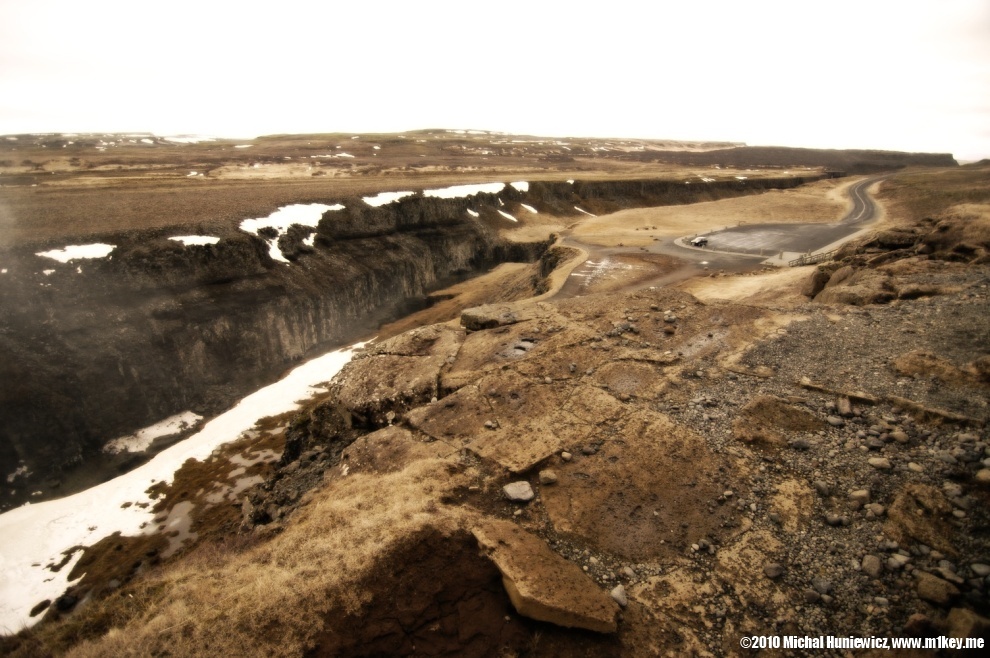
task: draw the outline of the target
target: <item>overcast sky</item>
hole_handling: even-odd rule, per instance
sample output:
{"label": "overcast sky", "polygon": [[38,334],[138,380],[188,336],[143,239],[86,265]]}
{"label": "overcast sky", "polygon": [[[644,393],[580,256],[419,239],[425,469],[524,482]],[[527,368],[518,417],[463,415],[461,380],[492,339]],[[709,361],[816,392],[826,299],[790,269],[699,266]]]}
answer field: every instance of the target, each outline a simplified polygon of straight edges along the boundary
{"label": "overcast sky", "polygon": [[160,135],[190,133],[237,137],[293,132],[389,132],[431,127],[481,129],[553,136],[604,136],[738,141],[750,144],[950,152],[962,160],[990,157],[990,0],[875,1],[721,0],[561,2],[501,0],[497,2],[382,1],[312,2],[285,0],[264,3],[170,0],[0,0],[0,134],[27,132],[153,132]]}

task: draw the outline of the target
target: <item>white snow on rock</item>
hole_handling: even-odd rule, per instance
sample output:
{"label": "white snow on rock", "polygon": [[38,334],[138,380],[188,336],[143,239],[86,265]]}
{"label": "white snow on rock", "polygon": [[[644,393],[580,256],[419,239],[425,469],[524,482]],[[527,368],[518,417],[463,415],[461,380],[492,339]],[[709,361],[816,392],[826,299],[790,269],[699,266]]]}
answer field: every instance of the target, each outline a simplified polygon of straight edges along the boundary
{"label": "white snow on rock", "polygon": [[538,214],[538,211],[533,207],[529,205],[520,203],[521,207],[522,207],[529,212],[533,214]]}
{"label": "white snow on rock", "polygon": [[573,185],[575,181],[573,180],[575,179],[568,179],[566,182]]}
{"label": "white snow on rock", "polygon": [[218,244],[220,237],[193,235],[188,235],[186,236],[178,236],[170,237],[169,240],[180,242],[185,246],[200,245],[209,245]]}
{"label": "white snow on rock", "polygon": [[49,276],[55,272],[55,270],[53,269],[46,269],[41,272],[46,276]]}
{"label": "white snow on rock", "polygon": [[142,138],[140,141],[143,143],[149,144],[153,144],[155,142],[151,139],[146,138]]}
{"label": "white snow on rock", "polygon": [[181,414],[174,415],[149,427],[141,429],[133,434],[116,438],[104,445],[103,452],[110,454],[118,454],[122,452],[145,452],[157,438],[173,435],[195,426],[204,417],[188,411]]}
{"label": "white snow on rock", "polygon": [[198,175],[198,172],[196,171],[190,171],[189,175],[188,173],[187,176],[188,177],[194,177]]}
{"label": "white snow on rock", "polygon": [[411,191],[401,191],[397,192],[383,192],[376,195],[375,196],[363,197],[363,201],[370,206],[377,207],[396,201],[400,199],[415,194]]}
{"label": "white snow on rock", "polygon": [[748,178],[745,176],[735,176],[736,179],[741,180],[745,180]]}
{"label": "white snow on rock", "polygon": [[365,344],[359,343],[314,359],[298,367],[281,380],[248,396],[230,410],[207,423],[193,436],[163,451],[135,470],[79,493],[60,499],[25,505],[0,515],[0,623],[0,629],[13,633],[39,620],[29,616],[32,606],[45,599],[55,600],[66,589],[68,575],[82,554],[79,550],[57,574],[45,569],[46,564],[61,562],[63,551],[75,546],[88,546],[115,532],[131,536],[157,529],[151,509],[154,503],[145,492],[153,484],[159,481],[170,482],[177,469],[188,459],[204,460],[219,446],[236,439],[263,417],[277,415],[298,408],[298,402],[326,390],[325,385],[351,358],[355,350]]}
{"label": "white snow on rock", "polygon": [[514,216],[501,210],[496,211],[504,217],[514,222],[518,221]]}
{"label": "white snow on rock", "polygon": [[527,192],[529,188],[529,183],[525,181],[520,181],[516,182],[513,182],[509,184],[516,189],[521,192]]}
{"label": "white snow on rock", "polygon": [[582,209],[578,206],[574,206],[574,209],[584,214],[588,215],[592,217],[596,217],[598,216],[594,214]]}
{"label": "white snow on rock", "polygon": [[62,249],[59,249],[36,253],[37,256],[48,258],[64,263],[77,259],[85,259],[102,258],[106,257],[115,249],[115,245],[100,243],[83,245],[69,245]]}
{"label": "white snow on rock", "polygon": [[[467,209],[467,213],[473,217],[476,218],[480,217],[480,213],[471,209]],[[3,271],[6,272],[6,270]]]}
{"label": "white snow on rock", "polygon": [[254,145],[248,144],[238,144],[240,145],[235,145],[234,148],[242,149],[245,148],[250,148]]}
{"label": "white snow on rock", "polygon": [[289,263],[278,247],[278,240],[288,229],[291,225],[296,224],[315,228],[325,212],[340,210],[346,208],[341,204],[328,205],[316,203],[312,204],[292,204],[280,208],[267,217],[243,220],[240,225],[241,230],[257,235],[260,229],[268,227],[274,228],[278,232],[278,236],[268,240],[270,257],[277,261]]}
{"label": "white snow on rock", "polygon": [[445,188],[426,190],[423,191],[424,196],[449,199],[466,197],[480,193],[485,193],[496,194],[502,191],[505,187],[504,183],[499,182],[497,183],[484,183],[478,184],[458,185]]}
{"label": "white snow on rock", "polygon": [[304,240],[303,238],[303,244],[308,246],[313,247],[316,233],[314,232],[308,235]]}

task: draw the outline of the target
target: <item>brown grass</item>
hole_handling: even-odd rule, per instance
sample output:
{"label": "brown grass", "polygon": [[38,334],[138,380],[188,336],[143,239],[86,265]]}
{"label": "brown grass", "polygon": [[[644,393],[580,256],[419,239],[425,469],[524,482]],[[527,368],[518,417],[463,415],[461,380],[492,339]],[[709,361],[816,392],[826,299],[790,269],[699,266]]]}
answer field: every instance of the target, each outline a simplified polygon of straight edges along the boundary
{"label": "brown grass", "polygon": [[160,594],[146,610],[109,630],[104,636],[78,645],[66,655],[85,657],[168,655],[197,656],[229,655],[232,650],[243,656],[300,656],[311,647],[324,625],[324,617],[331,609],[355,612],[365,603],[368,595],[353,586],[381,564],[381,560],[397,543],[428,526],[446,534],[465,527],[468,512],[436,505],[441,496],[464,484],[464,477],[451,472],[451,465],[441,460],[422,460],[397,473],[378,475],[356,474],[340,479],[319,492],[308,506],[299,511],[281,535],[233,556],[210,550],[198,550],[168,572],[146,579],[144,586]]}
{"label": "brown grass", "polygon": [[881,189],[880,198],[886,202],[903,222],[911,224],[928,217],[935,217],[955,206],[981,204],[990,204],[990,164],[962,166],[954,169],[928,170],[910,170],[897,174],[887,181]]}

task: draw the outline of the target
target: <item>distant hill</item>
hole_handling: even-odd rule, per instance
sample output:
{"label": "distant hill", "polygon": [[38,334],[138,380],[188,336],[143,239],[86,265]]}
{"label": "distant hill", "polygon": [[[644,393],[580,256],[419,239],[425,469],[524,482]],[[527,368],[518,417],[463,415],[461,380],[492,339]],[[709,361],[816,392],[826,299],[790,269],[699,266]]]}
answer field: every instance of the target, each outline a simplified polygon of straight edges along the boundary
{"label": "distant hill", "polygon": [[959,165],[951,154],[915,153],[873,150],[839,150],[760,146],[744,146],[733,148],[694,152],[676,151],[650,152],[630,154],[634,159],[685,165],[715,165],[739,167],[820,167],[850,173],[867,173],[903,168],[909,166],[955,167]]}

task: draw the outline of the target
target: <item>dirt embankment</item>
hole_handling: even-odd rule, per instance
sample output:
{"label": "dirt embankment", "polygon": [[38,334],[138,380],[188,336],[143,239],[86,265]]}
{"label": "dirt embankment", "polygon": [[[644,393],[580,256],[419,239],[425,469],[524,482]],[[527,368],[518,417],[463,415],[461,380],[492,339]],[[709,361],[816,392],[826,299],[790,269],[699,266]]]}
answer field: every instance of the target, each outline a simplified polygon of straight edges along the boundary
{"label": "dirt embankment", "polygon": [[[73,624],[74,655],[105,655],[126,647],[204,655],[235,643],[253,655],[461,654],[466,655],[734,655],[743,635],[985,637],[989,629],[990,438],[988,434],[990,274],[982,220],[955,207],[927,222],[904,222],[893,236],[882,231],[847,246],[834,266],[705,281],[729,283],[735,292],[703,301],[682,291],[660,289],[572,299],[557,303],[497,304],[464,311],[457,322],[418,328],[372,346],[343,369],[327,398],[298,415],[286,431],[282,462],[265,484],[249,492],[239,519],[252,542],[220,561],[196,551],[174,568],[138,579],[59,623],[55,615],[24,644],[66,641],[65,624]],[[129,593],[148,603],[137,610]]]}

